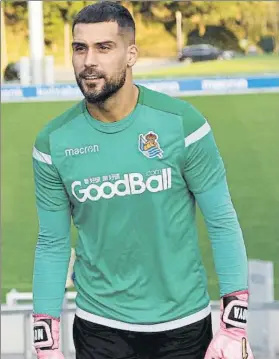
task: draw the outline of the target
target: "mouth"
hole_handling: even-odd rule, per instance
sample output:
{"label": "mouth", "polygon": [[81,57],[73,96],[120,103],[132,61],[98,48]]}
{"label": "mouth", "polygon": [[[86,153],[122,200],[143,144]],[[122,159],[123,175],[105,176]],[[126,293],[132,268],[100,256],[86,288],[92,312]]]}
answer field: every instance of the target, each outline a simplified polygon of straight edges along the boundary
{"label": "mouth", "polygon": [[101,77],[95,76],[91,75],[93,76],[87,76],[83,77],[83,79],[88,80],[97,80],[101,79]]}
{"label": "mouth", "polygon": [[94,76],[87,76],[83,78],[84,81],[87,86],[97,86],[101,80],[102,78]]}

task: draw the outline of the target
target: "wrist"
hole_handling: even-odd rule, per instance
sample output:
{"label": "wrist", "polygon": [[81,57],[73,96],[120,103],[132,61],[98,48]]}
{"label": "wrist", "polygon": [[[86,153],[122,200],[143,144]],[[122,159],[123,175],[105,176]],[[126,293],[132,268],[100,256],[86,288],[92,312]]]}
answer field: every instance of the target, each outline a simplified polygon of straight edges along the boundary
{"label": "wrist", "polygon": [[247,290],[241,291],[231,293],[224,296],[221,300],[221,323],[222,327],[226,329],[230,329],[234,328],[246,330],[247,324],[247,320],[248,302],[249,294]]}
{"label": "wrist", "polygon": [[35,314],[37,315],[33,315],[34,321],[33,325],[34,337],[34,346],[37,351],[42,350],[53,350],[59,348],[59,330],[60,322],[59,318],[55,318],[47,315],[39,315]]}

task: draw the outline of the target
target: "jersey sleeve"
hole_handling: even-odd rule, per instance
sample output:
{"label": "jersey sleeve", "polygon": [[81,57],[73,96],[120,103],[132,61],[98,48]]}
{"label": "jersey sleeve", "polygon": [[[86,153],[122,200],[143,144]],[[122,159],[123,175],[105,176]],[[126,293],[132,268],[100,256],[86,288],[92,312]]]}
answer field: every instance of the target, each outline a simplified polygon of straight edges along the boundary
{"label": "jersey sleeve", "polygon": [[36,204],[39,223],[39,230],[38,239],[35,251],[33,278],[33,297],[34,313],[39,314],[45,314],[55,317],[59,317],[61,313],[70,254],[71,247],[70,240],[70,232],[71,220],[69,200],[58,172],[53,164],[47,137],[38,136],[33,151],[33,164]]}
{"label": "jersey sleeve", "polygon": [[216,144],[211,127],[207,120],[194,108],[190,106],[184,115],[183,121],[184,133],[184,175],[188,186],[191,192],[195,193],[201,193],[211,188],[225,177],[225,169],[224,164]]}
{"label": "jersey sleeve", "polygon": [[223,179],[214,187],[202,193],[196,194],[196,200],[204,218],[211,243],[215,267],[218,278],[220,293],[220,297],[241,290],[246,290],[248,287],[248,266],[246,250],[242,232],[235,209],[232,202],[226,179]]}
{"label": "jersey sleeve", "polygon": [[240,225],[232,202],[227,183],[225,167],[216,143],[214,137],[211,127],[207,120],[193,107],[190,106],[184,117],[184,175],[188,188],[192,192],[204,218],[212,248],[215,267],[219,283],[220,296],[239,290],[247,289],[248,275],[246,250]]}

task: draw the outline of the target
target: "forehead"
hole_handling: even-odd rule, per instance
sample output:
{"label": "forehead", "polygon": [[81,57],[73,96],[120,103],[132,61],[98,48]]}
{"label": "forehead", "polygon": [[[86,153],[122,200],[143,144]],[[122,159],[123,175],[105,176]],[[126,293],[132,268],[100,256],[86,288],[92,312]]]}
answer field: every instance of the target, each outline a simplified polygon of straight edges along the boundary
{"label": "forehead", "polygon": [[80,41],[84,42],[88,44],[92,44],[105,41],[115,41],[113,42],[119,41],[121,37],[119,31],[118,24],[115,22],[99,22],[101,23],[83,24],[77,24],[74,28],[73,37],[74,41]]}

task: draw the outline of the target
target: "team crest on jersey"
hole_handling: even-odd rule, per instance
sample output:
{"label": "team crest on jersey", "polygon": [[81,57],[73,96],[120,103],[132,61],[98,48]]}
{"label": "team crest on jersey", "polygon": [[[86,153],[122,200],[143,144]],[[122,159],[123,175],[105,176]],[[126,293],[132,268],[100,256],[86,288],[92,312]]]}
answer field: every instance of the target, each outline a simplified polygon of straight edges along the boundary
{"label": "team crest on jersey", "polygon": [[153,158],[157,157],[162,158],[163,156],[163,151],[160,146],[158,139],[158,135],[155,133],[151,131],[144,135],[142,134],[139,135],[139,149],[142,154],[148,158]]}

